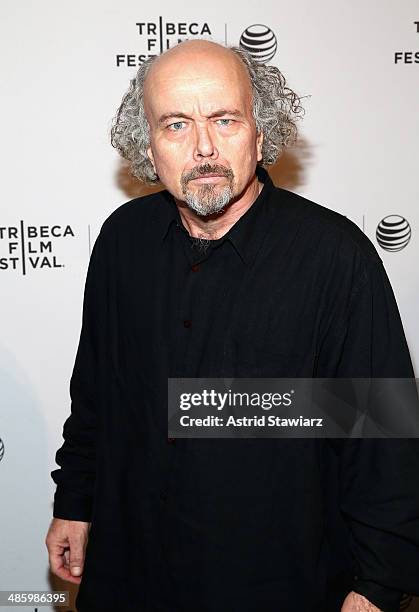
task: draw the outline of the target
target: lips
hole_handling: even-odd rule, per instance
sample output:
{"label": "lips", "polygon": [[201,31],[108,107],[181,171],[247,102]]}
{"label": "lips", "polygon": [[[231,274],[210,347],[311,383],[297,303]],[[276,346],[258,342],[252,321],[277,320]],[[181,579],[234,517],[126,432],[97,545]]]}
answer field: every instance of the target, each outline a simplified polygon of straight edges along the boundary
{"label": "lips", "polygon": [[198,178],[209,178],[211,176],[225,176],[222,174],[200,174],[202,175],[195,177]]}
{"label": "lips", "polygon": [[195,179],[190,179],[193,180],[202,179],[206,178],[217,177],[222,177],[225,175],[219,174],[204,174],[206,175],[201,175],[194,178]]}
{"label": "lips", "polygon": [[232,182],[234,177],[233,172],[229,169],[221,165],[204,163],[200,166],[197,166],[184,174],[181,179],[183,189],[187,189],[187,185],[193,182],[200,183],[209,183],[218,184],[222,178],[223,179]]}

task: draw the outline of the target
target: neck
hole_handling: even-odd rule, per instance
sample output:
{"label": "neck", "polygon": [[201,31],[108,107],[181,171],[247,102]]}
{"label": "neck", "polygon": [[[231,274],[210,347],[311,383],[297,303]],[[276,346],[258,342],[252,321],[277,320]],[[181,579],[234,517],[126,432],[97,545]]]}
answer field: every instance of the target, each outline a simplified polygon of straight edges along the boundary
{"label": "neck", "polygon": [[255,175],[248,184],[245,189],[238,197],[233,199],[221,213],[202,217],[189,208],[182,200],[175,199],[183,224],[191,236],[201,238],[212,240],[220,238],[229,231],[229,230],[250,207],[257,198],[263,187],[263,183],[260,183]]}

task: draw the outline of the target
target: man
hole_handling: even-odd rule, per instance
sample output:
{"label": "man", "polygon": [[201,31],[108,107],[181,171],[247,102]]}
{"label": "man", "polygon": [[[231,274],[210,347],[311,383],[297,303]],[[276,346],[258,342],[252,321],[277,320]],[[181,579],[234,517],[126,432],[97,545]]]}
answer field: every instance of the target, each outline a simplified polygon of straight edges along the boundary
{"label": "man", "polygon": [[298,98],[275,67],[259,64],[243,51],[200,40],[184,42],[141,67],[121,105],[112,130],[113,143],[132,164],[134,174],[147,182],[161,181],[166,190],[122,205],[104,222],[92,254],[85,289],[82,332],[71,382],[72,412],[64,426],[64,444],[55,457],[61,468],[51,473],[57,485],[53,519],[46,541],[53,573],[79,585],[78,612],[110,611],[209,612],[352,612],[397,610],[403,592],[419,592],[419,455],[414,440],[167,439],[167,377],[414,377],[411,361],[393,292],[377,251],[356,225],[341,215],[273,185],[262,165],[272,164],[295,135],[295,119],[302,113]]}

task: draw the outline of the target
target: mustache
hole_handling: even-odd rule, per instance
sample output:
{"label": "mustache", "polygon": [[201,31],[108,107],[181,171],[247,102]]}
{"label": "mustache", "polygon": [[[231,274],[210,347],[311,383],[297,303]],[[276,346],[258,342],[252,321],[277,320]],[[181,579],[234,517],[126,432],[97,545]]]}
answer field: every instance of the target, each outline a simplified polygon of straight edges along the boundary
{"label": "mustache", "polygon": [[206,175],[214,174],[218,174],[227,178],[231,180],[235,177],[232,170],[221,165],[205,163],[192,169],[184,175],[183,174],[182,181],[184,185],[191,180],[202,177]]}

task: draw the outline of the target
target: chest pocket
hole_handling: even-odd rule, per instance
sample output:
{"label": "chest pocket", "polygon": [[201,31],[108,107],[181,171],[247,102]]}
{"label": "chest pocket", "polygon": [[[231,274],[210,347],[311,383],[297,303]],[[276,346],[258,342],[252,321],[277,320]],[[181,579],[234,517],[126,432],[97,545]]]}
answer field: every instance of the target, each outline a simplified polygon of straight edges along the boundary
{"label": "chest pocket", "polygon": [[238,377],[257,377],[261,378],[290,377],[310,377],[315,376],[317,357],[314,349],[308,341],[306,348],[300,344],[282,343],[278,340],[281,336],[273,332],[265,334],[242,333],[238,331],[232,334],[227,342],[226,355],[234,375]]}
{"label": "chest pocket", "polygon": [[[313,377],[316,368],[317,300],[302,299],[301,287],[294,279],[293,283],[282,283],[280,287],[263,287],[249,287],[249,293],[243,293],[237,301],[235,310],[230,322],[226,337],[225,354],[236,376],[245,377]],[[261,298],[255,299],[255,294]]]}

